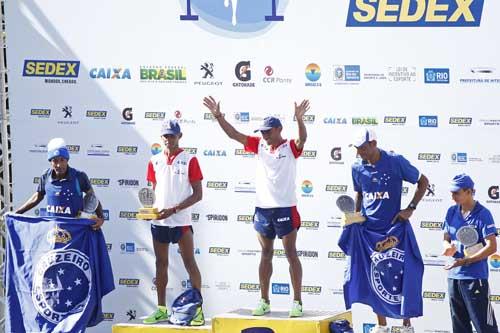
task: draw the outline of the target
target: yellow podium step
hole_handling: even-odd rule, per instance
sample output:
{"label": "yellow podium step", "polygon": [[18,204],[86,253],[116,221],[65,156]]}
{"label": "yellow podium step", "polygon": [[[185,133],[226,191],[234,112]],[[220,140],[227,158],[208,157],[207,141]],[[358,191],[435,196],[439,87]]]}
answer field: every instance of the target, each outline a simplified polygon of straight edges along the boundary
{"label": "yellow podium step", "polygon": [[212,325],[213,333],[329,333],[329,324],[332,320],[345,319],[352,323],[352,316],[350,311],[344,312],[305,311],[303,317],[299,318],[288,318],[288,311],[273,311],[265,316],[259,317],[251,316],[251,309],[239,309],[231,312],[216,316],[212,318]]}
{"label": "yellow podium step", "polygon": [[139,323],[121,323],[113,325],[112,329],[112,333],[177,333],[212,333],[212,329],[209,321],[207,321],[207,324],[203,326],[193,327],[189,327],[177,326],[165,323],[156,324],[150,325],[146,325]]}

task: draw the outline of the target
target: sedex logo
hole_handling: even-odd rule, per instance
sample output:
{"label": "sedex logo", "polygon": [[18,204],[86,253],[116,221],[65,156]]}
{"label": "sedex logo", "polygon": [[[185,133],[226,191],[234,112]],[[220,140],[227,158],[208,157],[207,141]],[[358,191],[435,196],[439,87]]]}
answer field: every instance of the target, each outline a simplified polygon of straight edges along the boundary
{"label": "sedex logo", "polygon": [[475,27],[480,26],[484,2],[484,0],[393,0],[350,0],[346,26],[351,27]]}

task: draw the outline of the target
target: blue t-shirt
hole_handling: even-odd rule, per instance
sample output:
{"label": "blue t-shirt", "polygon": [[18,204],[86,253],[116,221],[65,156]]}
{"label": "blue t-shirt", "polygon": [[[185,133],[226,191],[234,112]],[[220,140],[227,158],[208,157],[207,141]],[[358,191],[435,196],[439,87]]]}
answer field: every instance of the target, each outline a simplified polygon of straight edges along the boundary
{"label": "blue t-shirt", "polygon": [[37,191],[38,192],[47,197],[46,213],[40,215],[70,217],[76,217],[83,208],[83,193],[85,193],[92,189],[91,184],[86,174],[73,168],[69,167],[65,177],[59,180],[52,177],[52,169],[49,169],[41,176]]}
{"label": "blue t-shirt", "polygon": [[361,208],[361,212],[366,218],[365,226],[371,230],[384,232],[390,229],[392,220],[401,209],[402,182],[405,181],[415,184],[419,179],[421,173],[402,156],[394,153],[390,153],[380,150],[380,160],[373,166],[366,161],[358,162],[352,166],[352,174],[354,189],[357,192],[361,192],[363,198]]}
{"label": "blue t-shirt", "polygon": [[[457,252],[454,256],[456,258],[464,258],[464,245],[458,241],[456,235],[459,229],[465,226],[473,226],[477,232],[479,237],[479,241],[485,245],[484,239],[492,235],[496,235],[496,228],[491,212],[477,201],[475,207],[465,219],[463,218],[460,205],[454,205],[449,208],[443,225],[443,229],[450,237],[452,241],[456,242]],[[465,266],[457,267],[449,271],[448,277],[454,279],[487,279],[489,275],[487,258],[478,262]]]}

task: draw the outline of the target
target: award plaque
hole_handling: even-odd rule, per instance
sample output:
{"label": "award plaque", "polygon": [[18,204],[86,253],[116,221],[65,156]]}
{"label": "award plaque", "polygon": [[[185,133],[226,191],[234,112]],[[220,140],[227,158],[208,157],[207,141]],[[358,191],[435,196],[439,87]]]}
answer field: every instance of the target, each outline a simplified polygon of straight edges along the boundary
{"label": "award plaque", "polygon": [[143,188],[139,191],[138,195],[140,203],[143,205],[143,208],[140,208],[137,215],[137,219],[146,220],[154,220],[158,218],[159,213],[157,208],[152,208],[155,201],[155,194],[153,190],[149,188]]}
{"label": "award plaque", "polygon": [[345,214],[343,214],[341,226],[344,227],[354,223],[362,223],[367,219],[359,212],[355,212],[355,204],[354,199],[347,195],[340,195],[336,201],[337,207]]}
{"label": "award plaque", "polygon": [[479,240],[479,235],[477,231],[472,225],[467,225],[460,228],[459,229],[456,234],[457,239],[464,245],[464,254],[466,258],[473,255],[483,248],[483,244]]}
{"label": "award plaque", "polygon": [[83,199],[83,210],[79,213],[79,217],[82,218],[93,219],[97,217],[95,211],[98,207],[99,201],[95,195],[94,193],[85,194],[85,195]]}

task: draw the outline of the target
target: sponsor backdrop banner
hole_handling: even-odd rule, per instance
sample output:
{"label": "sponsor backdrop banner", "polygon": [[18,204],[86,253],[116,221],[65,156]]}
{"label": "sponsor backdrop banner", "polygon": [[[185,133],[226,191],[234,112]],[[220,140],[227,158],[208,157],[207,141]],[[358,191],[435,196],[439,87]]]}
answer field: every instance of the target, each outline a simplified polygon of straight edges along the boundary
{"label": "sponsor backdrop banner", "polygon": [[[6,2],[10,106],[11,116],[14,201],[17,207],[35,191],[38,180],[47,167],[46,144],[52,137],[64,137],[71,151],[70,166],[86,171],[106,211],[105,233],[117,289],[104,299],[105,322],[90,332],[101,332],[114,323],[125,322],[151,312],[155,306],[154,259],[149,223],[136,220],[138,190],[145,185],[146,167],[150,157],[163,151],[158,130],[163,119],[177,118],[182,127],[181,146],[198,157],[203,171],[203,200],[192,209],[196,257],[202,273],[205,310],[209,316],[243,306],[254,306],[259,298],[258,273],[259,247],[252,225],[256,158],[226,136],[202,104],[202,97],[212,95],[220,102],[226,117],[239,131],[250,134],[266,115],[275,115],[283,121],[285,138],[297,137],[297,126],[293,116],[293,101],[311,99],[311,109],[305,116],[309,137],[298,167],[296,190],[302,222],[297,245],[303,266],[304,304],[306,309],[343,310],[342,286],[345,257],[338,247],[340,212],[333,203],[340,194],[353,194],[350,166],[356,160],[355,151],[348,147],[353,131],[367,125],[378,132],[380,147],[403,154],[429,178],[431,185],[411,220],[426,265],[423,285],[424,317],[413,321],[418,332],[450,332],[450,325],[444,259],[440,257],[442,233],[440,227],[451,201],[447,184],[456,173],[468,172],[477,183],[476,197],[500,220],[500,149],[497,144],[500,127],[500,47],[495,37],[500,28],[500,2],[491,0],[379,1],[198,0],[151,1],[143,4],[113,0],[60,2],[23,0]],[[292,302],[287,260],[280,242],[276,241],[271,301],[274,308],[288,308]],[[169,303],[189,284],[176,246],[170,246]],[[489,259],[493,306],[500,316],[500,254]],[[366,306],[354,305],[356,331],[367,330],[376,320]],[[405,184],[403,206],[409,202],[415,188]],[[396,333],[401,321],[390,321]]]}

